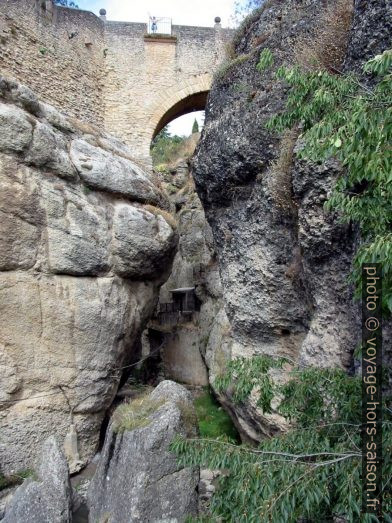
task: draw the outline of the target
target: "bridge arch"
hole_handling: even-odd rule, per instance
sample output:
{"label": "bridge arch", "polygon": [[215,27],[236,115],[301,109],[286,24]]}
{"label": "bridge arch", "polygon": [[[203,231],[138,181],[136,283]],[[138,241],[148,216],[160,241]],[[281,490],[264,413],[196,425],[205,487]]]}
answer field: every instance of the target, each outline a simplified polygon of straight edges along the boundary
{"label": "bridge arch", "polygon": [[160,98],[157,102],[148,125],[149,147],[152,140],[166,125],[176,118],[193,111],[204,110],[206,103],[208,94],[211,87],[212,79],[211,74],[203,74],[192,77],[188,79],[174,90],[168,90],[162,94]]}
{"label": "bridge arch", "polygon": [[135,158],[147,166],[151,166],[150,145],[157,133],[168,123],[177,117],[195,110],[204,109],[208,93],[211,87],[212,76],[224,59],[226,51],[226,45],[232,35],[232,30],[223,29],[218,22],[212,27],[172,26],[172,35],[146,35],[146,24],[109,22],[104,25],[106,51],[105,56],[103,101],[105,130],[117,136],[129,145]]}

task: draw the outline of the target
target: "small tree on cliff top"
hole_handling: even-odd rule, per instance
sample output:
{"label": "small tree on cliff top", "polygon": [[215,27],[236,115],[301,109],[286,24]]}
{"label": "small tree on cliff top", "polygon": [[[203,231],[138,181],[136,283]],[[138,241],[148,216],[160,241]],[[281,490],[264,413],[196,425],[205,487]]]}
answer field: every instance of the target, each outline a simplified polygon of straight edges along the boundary
{"label": "small tree on cliff top", "polygon": [[199,131],[199,125],[197,119],[195,118],[192,128],[192,134],[200,132]]}

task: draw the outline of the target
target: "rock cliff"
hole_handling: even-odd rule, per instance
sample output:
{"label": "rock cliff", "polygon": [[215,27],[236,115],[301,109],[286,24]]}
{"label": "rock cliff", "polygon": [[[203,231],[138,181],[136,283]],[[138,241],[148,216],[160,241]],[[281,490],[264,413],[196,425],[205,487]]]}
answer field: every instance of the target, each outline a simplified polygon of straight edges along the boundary
{"label": "rock cliff", "polygon": [[0,229],[0,460],[3,473],[28,468],[40,445],[52,433],[62,442],[73,423],[79,438],[79,456],[82,463],[96,451],[102,420],[116,393],[122,373],[121,367],[128,364],[134,356],[134,345],[155,307],[159,286],[167,278],[178,237],[166,219],[164,210],[169,204],[156,179],[133,161],[129,150],[113,137],[100,134],[92,127],[66,117],[42,102],[26,87],[2,78],[0,82]]}
{"label": "rock cliff", "polygon": [[161,356],[163,373],[166,377],[191,385],[208,385],[207,368],[204,361],[209,332],[215,317],[223,306],[219,270],[214,247],[211,229],[206,220],[202,206],[195,190],[193,179],[186,161],[182,159],[174,166],[161,173],[162,183],[169,194],[179,239],[178,249],[174,259],[170,276],[160,289],[159,310],[164,312],[166,304],[173,305],[173,289],[189,289],[193,302],[194,310],[186,314],[161,312],[150,322],[148,331],[150,342],[149,350],[154,351],[154,338],[162,342]]}
{"label": "rock cliff", "polygon": [[[321,59],[325,68],[341,65],[347,46],[352,15],[352,2],[338,0],[321,5],[318,1],[271,0],[246,20],[234,39],[233,58],[217,75],[208,101],[205,127],[193,161],[193,170],[197,189],[213,231],[222,280],[225,308],[232,332],[222,345],[217,334],[215,346],[221,348],[221,361],[216,359],[217,349],[212,351],[216,369],[223,369],[225,360],[238,356],[264,354],[284,356],[301,365],[340,366],[348,368],[353,364],[352,355],[358,340],[357,310],[347,278],[350,272],[356,231],[350,226],[340,224],[336,215],[326,212],[323,206],[340,171],[338,165],[331,161],[323,165],[315,165],[296,159],[295,150],[300,144],[296,130],[279,137],[264,126],[271,116],[283,110],[288,88],[274,76],[278,66],[298,63],[308,67],[309,56]],[[284,427],[284,420],[276,417],[263,417],[250,406],[233,406],[229,396],[222,398],[235,417],[244,437],[258,440],[262,433],[271,434]],[[260,73],[256,67],[263,48],[271,49],[275,62],[269,70]]]}

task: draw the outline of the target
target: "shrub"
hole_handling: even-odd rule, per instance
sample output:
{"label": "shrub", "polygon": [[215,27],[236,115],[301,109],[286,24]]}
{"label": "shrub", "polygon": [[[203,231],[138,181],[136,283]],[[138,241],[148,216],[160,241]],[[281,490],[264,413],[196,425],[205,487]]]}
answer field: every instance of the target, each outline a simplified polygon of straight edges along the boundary
{"label": "shrub", "polygon": [[[279,393],[283,400],[277,410],[291,420],[294,428],[290,432],[265,440],[256,448],[234,444],[224,439],[213,440],[209,438],[190,439],[178,438],[172,443],[172,450],[177,453],[181,465],[198,465],[216,469],[226,469],[227,473],[220,480],[219,487],[211,501],[209,517],[215,521],[242,523],[270,522],[274,523],[306,521],[332,521],[340,518],[348,522],[360,521],[366,523],[377,521],[370,514],[361,516],[361,475],[362,455],[360,449],[362,419],[361,404],[361,378],[348,376],[341,369],[293,368],[291,378],[286,384],[278,385],[268,395],[269,381],[266,377],[270,368],[282,365],[282,361],[266,356],[233,360],[227,371],[220,379],[220,385],[226,387],[228,383],[234,392],[234,401],[243,402],[255,387],[260,390],[260,403],[267,412],[271,410],[270,398]],[[383,427],[384,447],[383,476],[385,521],[389,521],[392,508],[391,486],[392,472],[392,448],[391,413],[385,408]]]}

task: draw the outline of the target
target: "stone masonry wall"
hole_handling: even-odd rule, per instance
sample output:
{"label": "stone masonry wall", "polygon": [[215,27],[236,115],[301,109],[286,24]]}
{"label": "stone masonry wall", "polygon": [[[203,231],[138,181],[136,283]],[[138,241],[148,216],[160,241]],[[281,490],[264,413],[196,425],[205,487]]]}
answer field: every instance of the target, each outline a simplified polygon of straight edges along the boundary
{"label": "stone masonry wall", "polygon": [[44,100],[71,116],[81,119],[102,128],[103,124],[103,109],[101,75],[104,59],[104,25],[101,19],[89,12],[53,6],[52,3],[39,0],[0,0],[0,71],[2,75],[15,79],[29,86]]}
{"label": "stone masonry wall", "polygon": [[148,157],[150,142],[162,117],[174,106],[190,96],[209,91],[213,73],[217,68],[224,55],[225,44],[231,35],[231,30],[222,29],[220,25],[210,27],[173,26],[172,34],[177,39],[145,39],[146,24],[115,22],[107,22],[105,26],[106,44],[107,48],[105,86],[105,117],[106,129],[135,148],[135,155]]}

